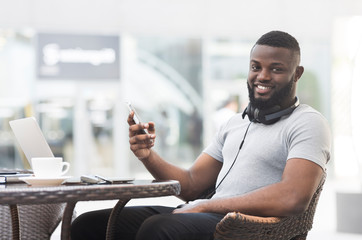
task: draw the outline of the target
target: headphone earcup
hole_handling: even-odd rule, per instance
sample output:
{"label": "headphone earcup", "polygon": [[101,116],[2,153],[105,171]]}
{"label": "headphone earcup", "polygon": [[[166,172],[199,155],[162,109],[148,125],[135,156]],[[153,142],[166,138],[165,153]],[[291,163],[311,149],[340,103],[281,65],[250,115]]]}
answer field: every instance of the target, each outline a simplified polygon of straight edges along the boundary
{"label": "headphone earcup", "polygon": [[247,109],[247,113],[248,117],[251,122],[255,121],[254,112],[255,109],[254,109],[250,103],[249,104]]}
{"label": "headphone earcup", "polygon": [[254,114],[254,109],[251,104],[250,101],[248,105],[245,109],[242,115],[243,120],[246,114],[247,115],[249,120],[249,121],[253,122],[255,121]]}

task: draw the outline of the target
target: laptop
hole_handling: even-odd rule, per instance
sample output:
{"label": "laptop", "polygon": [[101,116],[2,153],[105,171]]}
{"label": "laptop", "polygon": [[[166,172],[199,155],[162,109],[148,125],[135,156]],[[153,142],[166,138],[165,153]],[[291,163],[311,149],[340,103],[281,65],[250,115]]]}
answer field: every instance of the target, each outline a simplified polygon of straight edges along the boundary
{"label": "laptop", "polygon": [[10,121],[9,123],[12,130],[18,143],[23,151],[27,159],[30,166],[31,166],[31,159],[34,157],[55,157],[43,134],[35,118],[33,117],[27,117],[29,118],[24,118]]}

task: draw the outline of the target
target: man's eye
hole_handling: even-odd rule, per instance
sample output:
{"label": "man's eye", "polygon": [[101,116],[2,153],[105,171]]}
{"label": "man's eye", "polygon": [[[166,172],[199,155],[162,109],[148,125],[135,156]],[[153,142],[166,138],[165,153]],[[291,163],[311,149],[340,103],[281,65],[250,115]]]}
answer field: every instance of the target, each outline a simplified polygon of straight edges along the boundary
{"label": "man's eye", "polygon": [[259,67],[255,65],[252,65],[251,67],[251,71],[252,69],[254,71],[259,69]]}
{"label": "man's eye", "polygon": [[281,72],[284,70],[281,68],[273,68],[272,71],[275,72]]}

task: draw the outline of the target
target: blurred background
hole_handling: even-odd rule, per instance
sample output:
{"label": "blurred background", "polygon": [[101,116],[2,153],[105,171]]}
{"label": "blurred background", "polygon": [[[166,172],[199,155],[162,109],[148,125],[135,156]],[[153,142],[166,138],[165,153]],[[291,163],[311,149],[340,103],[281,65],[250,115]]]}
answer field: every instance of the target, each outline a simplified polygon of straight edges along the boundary
{"label": "blurred background", "polygon": [[314,228],[309,237],[314,239],[362,239],[362,192],[362,128],[360,122],[362,110],[358,96],[362,81],[362,0],[307,0],[303,1],[269,0],[252,1],[230,0],[61,0],[0,0],[0,167],[13,168],[29,168],[29,164],[19,149],[8,124],[10,120],[30,116],[36,117],[55,155],[71,163],[71,175],[96,174],[107,176],[128,176],[138,178],[152,178],[129,150],[126,101],[131,101],[144,122],[152,121],[156,123],[157,139],[155,148],[166,160],[188,168],[202,150],[211,140],[217,129],[224,120],[236,112],[243,111],[248,102],[246,82],[250,49],[261,35],[271,30],[281,30],[292,34],[300,43],[305,72],[298,84],[298,95],[302,103],[307,103],[321,112],[329,121],[333,134],[333,154],[328,171],[328,180],[317,211]]}

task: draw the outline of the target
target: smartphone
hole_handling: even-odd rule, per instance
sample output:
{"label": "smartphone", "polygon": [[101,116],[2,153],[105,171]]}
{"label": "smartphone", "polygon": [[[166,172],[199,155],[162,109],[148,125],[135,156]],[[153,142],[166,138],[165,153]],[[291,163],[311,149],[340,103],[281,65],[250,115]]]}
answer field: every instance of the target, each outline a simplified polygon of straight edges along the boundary
{"label": "smartphone", "polygon": [[101,179],[100,179],[94,176],[90,175],[82,175],[80,179],[81,181],[82,182],[90,184],[97,184],[101,182],[103,180]]}
{"label": "smartphone", "polygon": [[[128,106],[129,113],[133,112],[134,113],[133,120],[136,124],[138,124],[142,123],[140,118],[137,112],[130,102],[126,102],[127,108]],[[141,130],[143,134],[148,134],[148,132],[144,129]]]}

